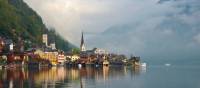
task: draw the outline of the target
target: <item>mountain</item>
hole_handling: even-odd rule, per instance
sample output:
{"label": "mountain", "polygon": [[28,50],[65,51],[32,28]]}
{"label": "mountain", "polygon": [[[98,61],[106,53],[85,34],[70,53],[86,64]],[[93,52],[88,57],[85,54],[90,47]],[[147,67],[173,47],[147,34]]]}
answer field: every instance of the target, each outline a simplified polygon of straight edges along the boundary
{"label": "mountain", "polygon": [[159,0],[158,3],[164,3],[169,1],[173,1],[171,0]]}
{"label": "mountain", "polygon": [[31,43],[31,45],[41,46],[42,44],[42,34],[44,33],[51,34],[51,38],[53,36],[56,44],[58,49],[61,49],[65,51],[71,50],[72,47],[75,47],[63,38],[57,33],[55,31],[49,30],[47,28],[43,23],[41,17],[34,11],[22,0],[0,0],[0,36],[9,39],[13,39],[14,42],[17,42],[20,36],[24,41],[30,41]]}
{"label": "mountain", "polygon": [[[137,56],[141,56],[142,60],[152,64],[162,64],[166,63],[179,64],[199,64],[200,62],[199,58],[200,54],[197,53],[200,52],[200,29],[199,31],[200,25],[200,20],[199,18],[200,8],[199,0],[194,0],[190,1],[184,0],[160,0],[160,4],[156,3],[151,6],[141,10],[144,12],[135,12],[135,15],[138,15],[137,19],[130,19],[133,21],[125,23],[121,25],[113,25],[100,34],[93,37],[89,39],[89,46],[95,45],[105,49],[111,50],[113,52],[119,53],[123,53],[129,56],[132,54]],[[170,3],[163,3],[168,2]]]}

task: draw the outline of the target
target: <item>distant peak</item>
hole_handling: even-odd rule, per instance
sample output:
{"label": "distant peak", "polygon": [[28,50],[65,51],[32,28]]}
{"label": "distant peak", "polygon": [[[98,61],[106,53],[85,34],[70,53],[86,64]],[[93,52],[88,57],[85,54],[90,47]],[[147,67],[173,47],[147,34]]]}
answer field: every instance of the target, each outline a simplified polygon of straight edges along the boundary
{"label": "distant peak", "polygon": [[161,4],[171,1],[177,1],[175,0],[159,0],[158,3]]}

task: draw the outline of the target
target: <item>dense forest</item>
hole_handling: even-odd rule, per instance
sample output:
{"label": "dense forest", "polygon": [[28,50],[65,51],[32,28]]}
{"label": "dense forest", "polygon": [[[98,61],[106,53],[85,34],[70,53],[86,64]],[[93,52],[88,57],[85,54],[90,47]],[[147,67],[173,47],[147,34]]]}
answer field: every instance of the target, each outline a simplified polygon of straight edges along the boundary
{"label": "dense forest", "polygon": [[30,45],[34,45],[38,46],[42,45],[42,34],[45,33],[49,34],[50,38],[49,37],[50,42],[52,41],[56,43],[56,47],[65,51],[67,51],[71,50],[74,46],[67,41],[63,38],[54,30],[53,29],[49,30],[47,28],[43,23],[41,17],[34,11],[25,3],[24,4],[23,0],[0,0],[0,36],[5,38],[7,39],[11,39],[15,42],[17,42],[19,38],[19,37],[25,41],[29,41],[29,47]]}

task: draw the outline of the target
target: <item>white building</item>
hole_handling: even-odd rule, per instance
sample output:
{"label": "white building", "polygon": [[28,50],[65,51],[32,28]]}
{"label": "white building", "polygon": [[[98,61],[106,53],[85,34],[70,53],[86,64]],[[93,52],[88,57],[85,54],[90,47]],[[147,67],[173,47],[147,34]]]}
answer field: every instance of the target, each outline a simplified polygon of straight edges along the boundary
{"label": "white building", "polygon": [[64,65],[65,59],[66,58],[64,54],[58,54],[58,64],[63,65]]}
{"label": "white building", "polygon": [[10,47],[10,51],[13,51],[14,50],[13,46],[14,48],[14,44],[12,43],[8,46]]}
{"label": "white building", "polygon": [[55,43],[51,43],[50,45],[51,49],[55,50],[56,48],[56,44]]}
{"label": "white building", "polygon": [[43,34],[43,44],[44,42],[47,47],[48,45],[48,35],[47,34]]}
{"label": "white building", "polygon": [[96,54],[100,54],[100,55],[104,54],[108,54],[108,52],[106,50],[97,48],[94,48],[94,53]]}

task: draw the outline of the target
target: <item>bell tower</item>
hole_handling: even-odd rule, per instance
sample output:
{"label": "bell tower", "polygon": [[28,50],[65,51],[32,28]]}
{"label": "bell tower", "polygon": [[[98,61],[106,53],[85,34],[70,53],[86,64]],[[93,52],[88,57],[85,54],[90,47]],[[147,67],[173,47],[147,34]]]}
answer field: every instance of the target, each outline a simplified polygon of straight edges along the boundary
{"label": "bell tower", "polygon": [[82,33],[81,39],[80,50],[81,51],[86,51],[84,41],[83,31]]}

